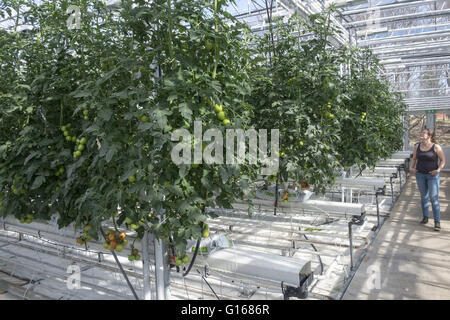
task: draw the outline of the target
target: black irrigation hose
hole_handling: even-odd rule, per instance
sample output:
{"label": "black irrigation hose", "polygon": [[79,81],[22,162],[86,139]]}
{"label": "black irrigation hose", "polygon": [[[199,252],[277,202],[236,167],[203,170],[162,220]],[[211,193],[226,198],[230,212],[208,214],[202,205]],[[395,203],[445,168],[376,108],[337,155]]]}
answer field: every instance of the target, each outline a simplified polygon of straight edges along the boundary
{"label": "black irrigation hose", "polygon": [[183,275],[183,277],[187,276],[189,273],[194,263],[199,250],[201,239],[200,237],[197,241],[196,248],[192,259],[190,265],[189,265],[187,270]]}
{"label": "black irrigation hose", "polygon": [[197,268],[197,271],[201,276],[206,283],[209,287],[218,300],[220,300],[220,299],[217,295],[215,291],[213,289],[209,283],[200,271]]}
{"label": "black irrigation hose", "polygon": [[[186,272],[183,275],[183,277],[187,276],[189,273],[195,261],[199,250],[200,244],[202,237],[200,237],[197,241],[197,242],[194,254]],[[202,229],[203,231],[204,223],[202,222],[201,221],[200,226]],[[205,213],[205,209],[203,206],[202,213]]]}
{"label": "black irrigation hose", "polygon": [[358,167],[360,170],[359,174],[355,177],[355,179],[359,177],[361,175],[362,175],[363,170],[359,164]]}
{"label": "black irrigation hose", "polygon": [[[126,274],[126,273],[117,257],[117,256],[114,251],[115,250],[111,250],[112,253],[114,258],[122,273],[132,293],[136,300],[139,300],[139,298],[136,293],[133,287]],[[105,240],[106,240],[106,236],[102,228],[100,228],[100,230]]]}
{"label": "black irrigation hose", "polygon": [[[324,268],[322,260],[320,255],[318,255],[319,260],[321,267],[321,271],[320,275],[323,275]],[[312,248],[317,252],[318,252],[318,251],[315,246],[315,245],[311,243]],[[304,233],[303,235],[307,241],[308,240],[309,240]]]}

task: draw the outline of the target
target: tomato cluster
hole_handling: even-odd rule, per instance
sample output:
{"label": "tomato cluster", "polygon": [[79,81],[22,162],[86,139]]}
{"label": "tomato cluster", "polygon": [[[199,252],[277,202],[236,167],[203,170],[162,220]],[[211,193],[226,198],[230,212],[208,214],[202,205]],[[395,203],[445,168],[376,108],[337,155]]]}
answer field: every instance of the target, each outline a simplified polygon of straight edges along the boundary
{"label": "tomato cluster", "polygon": [[20,223],[24,223],[28,224],[32,223],[34,216],[30,213],[28,214],[24,217],[22,217],[19,219]]}
{"label": "tomato cluster", "polygon": [[126,233],[113,230],[108,230],[106,233],[106,238],[104,244],[103,242],[103,247],[108,250],[113,251],[121,252],[127,244],[128,242],[126,238]]}
{"label": "tomato cluster", "polygon": [[135,248],[132,248],[131,253],[132,254],[128,256],[128,260],[131,261],[137,261],[141,259],[141,257],[139,253],[139,250]]}

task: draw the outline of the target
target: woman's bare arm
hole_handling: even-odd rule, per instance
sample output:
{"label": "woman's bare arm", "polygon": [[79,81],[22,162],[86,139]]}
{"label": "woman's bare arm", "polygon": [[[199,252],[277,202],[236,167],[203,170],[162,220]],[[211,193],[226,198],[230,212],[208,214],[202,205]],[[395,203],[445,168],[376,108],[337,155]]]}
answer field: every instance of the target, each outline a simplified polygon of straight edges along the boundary
{"label": "woman's bare arm", "polygon": [[437,170],[434,170],[430,172],[433,175],[435,175],[439,173],[444,167],[446,162],[445,160],[445,156],[443,151],[441,147],[441,146],[436,144],[435,147],[436,152],[440,160],[440,162],[439,166]]}

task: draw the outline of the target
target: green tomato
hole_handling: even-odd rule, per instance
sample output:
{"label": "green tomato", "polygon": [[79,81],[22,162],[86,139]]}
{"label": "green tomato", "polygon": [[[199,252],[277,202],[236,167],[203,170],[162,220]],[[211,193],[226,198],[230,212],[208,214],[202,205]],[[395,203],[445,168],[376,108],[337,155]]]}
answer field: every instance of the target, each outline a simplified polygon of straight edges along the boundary
{"label": "green tomato", "polygon": [[209,51],[210,51],[214,48],[214,44],[212,42],[208,41],[207,41],[205,45],[205,48]]}
{"label": "green tomato", "polygon": [[128,260],[130,261],[134,261],[135,260],[135,256],[134,255],[130,255],[129,257],[128,255]]}
{"label": "green tomato", "polygon": [[75,153],[74,151],[74,157],[76,158],[81,157],[81,152],[80,151],[76,151]]}
{"label": "green tomato", "polygon": [[228,119],[224,119],[223,122],[223,123],[226,127],[229,123],[230,125],[230,120]]}
{"label": "green tomato", "polygon": [[130,183],[134,183],[136,180],[136,179],[135,175],[133,175],[129,177],[128,180]]}
{"label": "green tomato", "polygon": [[210,233],[209,230],[206,230],[202,232],[202,237],[205,238],[209,237]]}
{"label": "green tomato", "polygon": [[177,258],[176,257],[175,264],[175,265],[179,267],[180,266],[183,264],[183,261]]}
{"label": "green tomato", "polygon": [[87,140],[87,139],[88,138],[84,137],[80,139],[80,143],[82,144],[86,144]]}
{"label": "green tomato", "polygon": [[222,106],[220,106],[217,104],[215,104],[215,111],[218,113],[222,112],[223,110]]}
{"label": "green tomato", "polygon": [[218,119],[222,121],[225,120],[225,113],[222,111],[218,113]]}
{"label": "green tomato", "polygon": [[82,151],[85,149],[85,145],[81,144],[79,144],[77,150],[81,152]]}
{"label": "green tomato", "polygon": [[12,191],[14,195],[19,195],[20,193],[18,189],[13,185],[12,187]]}

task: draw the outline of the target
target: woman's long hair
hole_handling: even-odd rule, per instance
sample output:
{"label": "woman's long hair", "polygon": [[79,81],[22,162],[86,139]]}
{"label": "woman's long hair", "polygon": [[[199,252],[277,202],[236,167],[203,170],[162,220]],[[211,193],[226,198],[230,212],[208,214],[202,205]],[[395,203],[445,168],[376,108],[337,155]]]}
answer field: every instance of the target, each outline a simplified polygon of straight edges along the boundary
{"label": "woman's long hair", "polygon": [[437,143],[435,136],[435,131],[434,131],[430,129],[425,128],[424,131],[428,132],[427,133],[431,138],[431,142],[433,143]]}

